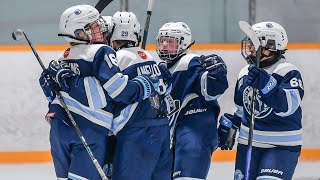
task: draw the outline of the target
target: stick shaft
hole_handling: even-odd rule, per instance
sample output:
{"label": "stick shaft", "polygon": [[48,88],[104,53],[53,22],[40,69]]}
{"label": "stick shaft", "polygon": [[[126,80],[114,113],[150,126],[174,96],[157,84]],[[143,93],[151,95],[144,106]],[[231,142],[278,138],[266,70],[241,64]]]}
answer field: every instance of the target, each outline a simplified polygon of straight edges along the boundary
{"label": "stick shaft", "polygon": [[149,28],[151,16],[152,14],[153,1],[155,0],[149,0],[148,3],[147,12],[147,16],[145,24],[144,33],[143,32],[142,46],[141,44],[142,49],[145,49],[146,47],[147,40]]}

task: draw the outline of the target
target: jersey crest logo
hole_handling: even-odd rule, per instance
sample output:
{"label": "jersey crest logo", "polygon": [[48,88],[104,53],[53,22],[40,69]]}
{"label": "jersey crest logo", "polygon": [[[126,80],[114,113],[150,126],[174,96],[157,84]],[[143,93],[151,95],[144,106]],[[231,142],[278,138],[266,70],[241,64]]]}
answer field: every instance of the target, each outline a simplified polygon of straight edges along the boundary
{"label": "jersey crest logo", "polygon": [[141,51],[137,51],[138,55],[143,59],[145,59],[143,60],[147,59],[147,55],[143,52]]}
{"label": "jersey crest logo", "polygon": [[[264,118],[270,114],[272,112],[273,108],[271,108],[261,101],[261,97],[259,93],[259,91],[257,91],[255,107],[254,114],[255,114],[255,118],[260,119]],[[251,115],[251,109],[252,111],[251,105],[251,101],[253,94],[253,88],[250,86],[249,86],[245,88],[243,94],[243,103],[245,108],[249,115]]]}
{"label": "jersey crest logo", "polygon": [[64,53],[64,58],[67,58],[70,53],[70,48],[68,48]]}

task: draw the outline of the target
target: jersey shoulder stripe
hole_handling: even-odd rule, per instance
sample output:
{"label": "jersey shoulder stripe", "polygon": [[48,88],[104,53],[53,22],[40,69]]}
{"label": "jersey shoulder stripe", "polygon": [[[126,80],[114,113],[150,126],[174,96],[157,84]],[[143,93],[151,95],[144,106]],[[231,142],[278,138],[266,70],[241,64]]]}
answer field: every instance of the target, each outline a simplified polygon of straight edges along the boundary
{"label": "jersey shoulder stripe", "polygon": [[276,69],[272,72],[279,75],[283,77],[288,73],[295,70],[295,71],[299,71],[297,67],[292,64],[287,62],[284,62],[280,64],[275,68]]}
{"label": "jersey shoulder stripe", "polygon": [[142,49],[137,47],[132,47],[134,48],[127,48],[117,51],[117,63],[121,71],[133,65],[140,64],[138,63],[145,62],[154,62],[154,58],[146,51]]}
{"label": "jersey shoulder stripe", "polygon": [[240,80],[243,76],[248,75],[248,69],[249,65],[246,65],[245,67],[241,69],[240,74],[239,72],[238,80]]}
{"label": "jersey shoulder stripe", "polygon": [[200,55],[196,54],[186,54],[188,55],[184,55],[174,66],[170,68],[170,72],[172,73],[180,71],[186,71],[188,69],[190,61],[194,58],[196,57],[200,57]]}
{"label": "jersey shoulder stripe", "polygon": [[[79,44],[81,45],[76,45],[69,48],[59,55],[59,60],[63,60],[82,59],[82,60],[92,62],[98,50],[103,47],[107,47],[110,48],[109,46],[101,44],[88,45],[86,44]],[[67,52],[68,50],[68,54],[66,54]]]}

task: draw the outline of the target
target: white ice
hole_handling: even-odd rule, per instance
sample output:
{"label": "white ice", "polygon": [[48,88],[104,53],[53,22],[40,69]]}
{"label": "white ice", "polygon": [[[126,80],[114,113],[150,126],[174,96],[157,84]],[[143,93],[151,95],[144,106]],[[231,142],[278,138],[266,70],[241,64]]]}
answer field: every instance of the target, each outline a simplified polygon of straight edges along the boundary
{"label": "white ice", "polygon": [[[1,164],[0,167],[0,179],[3,180],[56,180],[54,172],[53,164],[34,164],[12,165],[5,165]],[[304,162],[298,164],[293,180],[320,180],[320,162]],[[234,165],[230,162],[227,163],[215,163],[211,165],[209,175],[207,179],[210,180],[233,180],[233,171]]]}

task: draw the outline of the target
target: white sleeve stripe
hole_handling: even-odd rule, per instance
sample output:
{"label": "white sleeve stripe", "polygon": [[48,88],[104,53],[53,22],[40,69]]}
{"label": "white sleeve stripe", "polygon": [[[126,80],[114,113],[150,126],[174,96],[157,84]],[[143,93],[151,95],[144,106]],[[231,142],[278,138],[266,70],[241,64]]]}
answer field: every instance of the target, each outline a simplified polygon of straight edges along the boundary
{"label": "white sleeve stripe", "polygon": [[88,179],[78,175],[74,174],[70,172],[68,174],[68,178],[72,179],[81,180],[88,180]]}
{"label": "white sleeve stripe", "polygon": [[295,89],[288,89],[290,90],[284,89],[284,92],[285,90],[287,100],[288,108],[287,112],[283,112],[275,113],[277,115],[283,117],[288,116],[292,114],[299,108],[301,101],[299,90]]}
{"label": "white sleeve stripe", "polygon": [[[297,135],[302,134],[302,129],[298,129],[300,130],[283,131],[266,131],[254,130],[254,134],[266,136],[282,136]],[[247,132],[247,133],[249,132],[249,128],[244,125],[242,125],[240,129]]]}
{"label": "white sleeve stripe", "polygon": [[117,80],[118,78],[122,78],[120,77],[124,75],[120,73],[117,73],[114,75],[103,85],[104,89],[106,89],[110,86],[111,86],[113,82]]}
{"label": "white sleeve stripe", "polygon": [[112,126],[112,129],[111,129],[114,135],[115,135],[124,127],[131,117],[132,115],[135,111],[139,103],[140,102],[136,102],[136,103],[129,105],[121,111],[120,115],[114,118]]}
{"label": "white sleeve stripe", "polygon": [[111,94],[109,94],[111,98],[114,98],[120,94],[126,86],[128,82],[128,76],[124,76],[124,82],[120,85],[122,86],[118,87],[118,89]]}
{"label": "white sleeve stripe", "polygon": [[94,109],[99,109],[105,107],[106,105],[107,104],[105,95],[99,81],[96,78],[92,77],[85,77],[84,79],[85,91],[87,96],[89,107],[93,108]]}
{"label": "white sleeve stripe", "polygon": [[244,107],[240,106],[236,105],[236,108],[234,113],[239,117],[242,118],[244,113],[243,108]]}
{"label": "white sleeve stripe", "polygon": [[89,86],[88,77],[85,77],[84,79],[84,83],[85,91],[86,93],[89,106],[89,107],[94,108],[93,102]]}
{"label": "white sleeve stripe", "polygon": [[200,83],[201,91],[202,96],[204,97],[206,101],[210,101],[218,99],[220,96],[221,95],[214,96],[210,96],[207,91],[207,76],[208,72],[207,71],[203,73],[201,77]]}
{"label": "white sleeve stripe", "polygon": [[94,79],[97,85],[99,95],[100,95],[102,102],[102,107],[105,107],[107,104],[106,95],[105,97],[104,90],[101,85],[99,81],[95,78]]}
{"label": "white sleeve stripe", "polygon": [[108,81],[103,85],[103,87],[108,93],[111,98],[114,98],[120,94],[126,86],[128,82],[128,76],[126,75],[120,74],[122,73],[117,73]]}
{"label": "white sleeve stripe", "polygon": [[[67,94],[67,93],[60,91],[61,95],[67,106],[70,111],[80,115],[85,118],[94,123],[106,128],[111,129],[111,127],[113,119],[113,114],[107,111],[100,109],[96,110],[89,107],[85,106],[74,99]],[[54,104],[58,104],[61,106],[62,106],[57,98],[51,103]]]}

